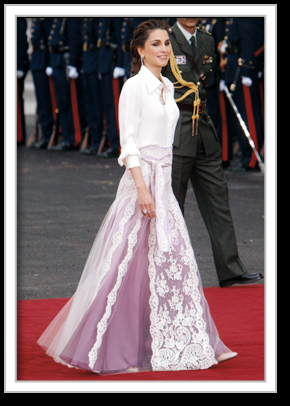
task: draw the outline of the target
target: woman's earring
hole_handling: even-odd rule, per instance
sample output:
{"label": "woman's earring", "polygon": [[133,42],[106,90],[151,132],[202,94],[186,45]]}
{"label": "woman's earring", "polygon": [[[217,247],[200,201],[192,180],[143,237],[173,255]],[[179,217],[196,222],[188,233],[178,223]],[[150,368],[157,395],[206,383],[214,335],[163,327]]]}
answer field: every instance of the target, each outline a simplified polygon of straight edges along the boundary
{"label": "woman's earring", "polygon": [[141,57],[141,65],[143,65],[144,56],[142,54]]}

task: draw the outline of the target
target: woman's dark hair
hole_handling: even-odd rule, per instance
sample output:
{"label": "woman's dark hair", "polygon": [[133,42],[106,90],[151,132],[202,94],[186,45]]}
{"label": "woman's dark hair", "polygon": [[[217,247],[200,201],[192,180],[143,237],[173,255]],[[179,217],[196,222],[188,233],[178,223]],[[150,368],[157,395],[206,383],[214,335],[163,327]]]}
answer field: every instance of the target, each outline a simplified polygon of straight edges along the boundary
{"label": "woman's dark hair", "polygon": [[137,74],[141,68],[141,58],[137,50],[138,47],[143,48],[149,36],[151,31],[158,29],[165,30],[169,33],[169,27],[164,20],[150,20],[140,23],[134,32],[133,38],[130,44],[130,50],[133,60],[131,64],[131,77]]}

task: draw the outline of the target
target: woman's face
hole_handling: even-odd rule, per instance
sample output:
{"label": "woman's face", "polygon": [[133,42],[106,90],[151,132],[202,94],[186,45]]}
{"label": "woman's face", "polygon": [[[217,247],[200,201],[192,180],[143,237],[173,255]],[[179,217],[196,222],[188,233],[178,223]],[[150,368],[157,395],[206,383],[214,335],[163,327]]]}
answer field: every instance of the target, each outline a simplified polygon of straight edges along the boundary
{"label": "woman's face", "polygon": [[169,58],[171,50],[170,46],[170,42],[168,34],[166,30],[156,29],[150,33],[149,37],[145,43],[144,48],[136,48],[141,56],[144,56],[143,64],[150,69],[150,67],[155,68],[161,68],[167,65]]}

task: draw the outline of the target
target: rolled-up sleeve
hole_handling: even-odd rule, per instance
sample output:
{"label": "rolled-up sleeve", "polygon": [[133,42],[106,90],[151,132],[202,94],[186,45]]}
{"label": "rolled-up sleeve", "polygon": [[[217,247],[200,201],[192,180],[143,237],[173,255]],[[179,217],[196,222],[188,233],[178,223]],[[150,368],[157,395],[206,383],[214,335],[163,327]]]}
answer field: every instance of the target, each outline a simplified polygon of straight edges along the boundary
{"label": "rolled-up sleeve", "polygon": [[136,140],[138,131],[140,112],[140,98],[138,95],[138,87],[133,79],[128,79],[123,86],[120,96],[119,103],[119,119],[120,135],[121,153],[118,159],[119,166],[125,165],[127,169],[129,169],[140,165],[140,160],[141,156],[139,150]]}

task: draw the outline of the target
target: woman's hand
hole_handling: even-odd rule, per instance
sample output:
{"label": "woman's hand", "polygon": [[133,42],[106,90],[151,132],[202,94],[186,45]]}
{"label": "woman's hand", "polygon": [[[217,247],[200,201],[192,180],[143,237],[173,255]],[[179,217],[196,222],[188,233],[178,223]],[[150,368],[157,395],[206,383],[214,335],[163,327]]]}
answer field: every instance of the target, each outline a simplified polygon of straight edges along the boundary
{"label": "woman's hand", "polygon": [[138,203],[141,211],[143,215],[151,219],[156,217],[156,212],[154,202],[152,197],[146,186],[143,187],[138,189]]}
{"label": "woman's hand", "polygon": [[144,216],[151,219],[156,217],[156,211],[154,201],[151,195],[146,186],[140,167],[136,167],[130,168],[131,173],[133,178],[135,182],[138,193],[138,203],[141,211]]}

